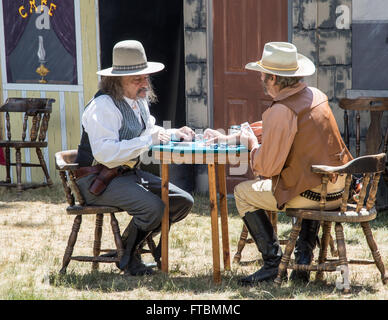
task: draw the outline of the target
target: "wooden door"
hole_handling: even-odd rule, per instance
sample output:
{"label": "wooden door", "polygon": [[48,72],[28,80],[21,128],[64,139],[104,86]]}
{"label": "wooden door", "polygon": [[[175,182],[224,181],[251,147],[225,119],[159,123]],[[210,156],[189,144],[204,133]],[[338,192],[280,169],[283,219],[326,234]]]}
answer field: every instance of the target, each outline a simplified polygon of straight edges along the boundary
{"label": "wooden door", "polygon": [[[246,70],[245,65],[249,62],[260,60],[264,44],[271,41],[287,41],[288,35],[288,1],[280,0],[213,0],[213,21],[214,31],[213,35],[214,93],[214,110],[213,114],[214,124],[213,128],[227,130],[231,125],[257,121],[261,120],[262,114],[269,105],[271,101],[270,97],[264,94],[260,79],[260,73]],[[227,175],[228,192],[233,192],[234,185],[253,176],[250,171],[244,175]]]}

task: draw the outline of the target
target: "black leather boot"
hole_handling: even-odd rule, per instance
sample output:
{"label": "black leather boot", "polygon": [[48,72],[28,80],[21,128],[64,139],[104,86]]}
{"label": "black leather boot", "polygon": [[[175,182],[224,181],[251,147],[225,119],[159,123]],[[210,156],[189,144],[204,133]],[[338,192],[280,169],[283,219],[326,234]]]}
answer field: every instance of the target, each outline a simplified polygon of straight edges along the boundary
{"label": "black leather boot", "polygon": [[[316,245],[318,232],[319,232],[320,222],[315,220],[311,220],[303,219],[300,233],[296,242],[294,253],[295,257],[295,264],[309,265],[312,261],[313,257],[313,251]],[[310,271],[299,271],[293,270],[290,276],[290,280],[295,281],[300,281],[305,283],[309,282],[310,278]]]}
{"label": "black leather boot", "polygon": [[137,228],[131,219],[131,221],[126,229],[127,233],[127,237],[125,240],[125,249],[124,254],[121,259],[118,265],[119,269],[124,270],[125,274],[138,275],[152,274],[153,273],[152,269],[147,267],[142,263],[140,258],[139,258],[137,250],[139,246],[150,233]]}
{"label": "black leather boot", "polygon": [[[159,242],[155,249],[153,253],[153,255],[156,265],[159,268],[157,269],[161,269],[161,249],[162,239],[160,236]],[[161,224],[160,226],[153,230],[150,236],[153,237],[157,235],[161,232]],[[173,222],[172,223],[170,219],[169,229],[170,229]]]}
{"label": "black leather boot", "polygon": [[282,253],[279,242],[269,219],[264,210],[261,209],[254,212],[249,212],[244,215],[243,220],[249,232],[256,244],[258,249],[262,255],[264,263],[263,267],[256,272],[249,276],[239,280],[240,285],[253,285],[263,281],[275,280],[278,272],[278,267],[282,257]]}
{"label": "black leather boot", "polygon": [[[136,251],[137,257],[145,267],[152,268],[156,268],[161,269],[161,238],[153,253],[154,262],[144,263],[146,262],[142,261],[140,253],[139,253],[144,246],[146,242],[147,236],[139,245],[137,250]],[[126,229],[124,231],[121,237],[125,248],[126,243],[130,231],[129,224]],[[104,257],[117,257],[117,250],[113,250],[109,252],[100,256]],[[152,232],[148,237],[153,237],[159,234],[161,230],[161,226],[160,226],[155,229]],[[119,263],[116,263],[116,264],[119,269]]]}
{"label": "black leather boot", "polygon": [[[156,262],[145,263],[141,258],[141,256],[140,252],[143,247],[145,243],[146,238],[139,244],[138,248],[135,253],[137,256],[137,260],[141,262],[144,266],[150,268],[154,268],[158,266]],[[127,241],[130,229],[128,224],[121,237],[123,243],[124,245],[124,249],[126,246],[126,241]],[[112,257],[116,258],[117,256],[117,250],[112,250],[105,254],[102,254],[101,257]],[[118,269],[119,267],[119,262],[116,262],[116,265]]]}

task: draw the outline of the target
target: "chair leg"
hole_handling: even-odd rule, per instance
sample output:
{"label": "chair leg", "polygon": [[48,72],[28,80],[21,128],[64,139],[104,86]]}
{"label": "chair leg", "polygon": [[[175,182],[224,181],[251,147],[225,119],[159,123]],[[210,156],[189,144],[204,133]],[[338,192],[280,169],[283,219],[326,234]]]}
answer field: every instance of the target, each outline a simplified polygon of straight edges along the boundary
{"label": "chair leg", "polygon": [[335,243],[333,238],[331,234],[329,234],[329,240],[330,250],[331,256],[335,257],[338,256],[338,251],[335,247]]}
{"label": "chair leg", "polygon": [[10,148],[8,147],[6,147],[5,150],[6,169],[6,183],[11,183],[10,168],[11,170],[10,161]]}
{"label": "chair leg", "polygon": [[152,237],[152,234],[150,234],[146,239],[147,244],[152,255],[155,260],[155,255],[156,245]]}
{"label": "chair leg", "polygon": [[17,192],[19,193],[23,191],[23,187],[21,181],[22,168],[21,161],[21,152],[20,148],[16,148],[16,165],[17,183]]}
{"label": "chair leg", "polygon": [[[327,257],[327,251],[329,244],[331,236],[330,234],[331,228],[332,223],[329,221],[325,221],[323,222],[322,231],[321,246],[319,252],[318,264],[321,264],[325,262]],[[317,271],[316,275],[315,280],[323,280],[323,271]]]}
{"label": "chair leg", "polygon": [[77,215],[74,220],[73,227],[72,225],[72,230],[69,237],[68,242],[63,259],[62,268],[60,271],[61,274],[65,274],[66,272],[67,267],[70,262],[74,247],[75,244],[77,240],[78,233],[80,229],[80,226],[82,222],[82,217],[81,215]]}
{"label": "chair leg", "polygon": [[369,222],[362,222],[361,225],[369,247],[371,251],[376,265],[381,274],[381,278],[384,285],[388,283],[388,276],[386,273],[384,265],[380,254],[376,243],[374,240]]}
{"label": "chair leg", "polygon": [[53,183],[49,175],[45,160],[44,159],[42,152],[40,148],[36,148],[36,153],[38,157],[40,164],[45,175],[46,179],[48,185],[52,185]]}
{"label": "chair leg", "polygon": [[273,281],[279,286],[280,286],[282,282],[282,280],[287,270],[291,255],[294,250],[296,243],[297,238],[301,230],[302,218],[297,218],[296,222],[293,224],[292,229],[290,234],[290,238],[285,248],[285,250],[280,263],[277,276],[275,280]]}
{"label": "chair leg", "polygon": [[[96,216],[95,229],[95,237],[93,249],[93,253],[94,257],[98,257],[100,255],[101,247],[102,230],[103,222],[103,214],[97,214]],[[93,262],[92,266],[92,270],[98,270],[99,266],[99,263],[97,262]]]}
{"label": "chair leg", "polygon": [[111,226],[113,233],[116,246],[117,250],[118,259],[120,260],[124,253],[124,247],[122,239],[120,233],[119,225],[114,213],[111,213]]}
{"label": "chair leg", "polygon": [[241,259],[241,253],[246,243],[248,235],[248,230],[244,223],[243,226],[238,243],[237,247],[237,251],[234,256],[233,261],[235,263],[239,263]]}
{"label": "chair leg", "polygon": [[[338,222],[336,222],[335,226],[335,230],[336,238],[340,265],[338,266],[344,268],[348,269],[348,263],[346,253],[346,249],[344,236],[342,224]],[[348,283],[347,275],[346,273],[342,273],[343,279],[343,285],[340,287],[343,287],[343,292],[345,293],[349,293],[350,291],[350,286]],[[346,277],[343,276],[345,275]]]}

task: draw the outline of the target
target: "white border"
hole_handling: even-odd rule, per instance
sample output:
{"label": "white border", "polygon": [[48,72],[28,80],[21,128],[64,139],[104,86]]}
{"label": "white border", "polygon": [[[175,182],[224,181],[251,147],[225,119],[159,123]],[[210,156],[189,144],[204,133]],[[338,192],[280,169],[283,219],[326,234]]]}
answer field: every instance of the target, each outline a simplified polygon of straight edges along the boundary
{"label": "white border", "polygon": [[48,91],[66,91],[79,92],[83,91],[83,81],[82,58],[82,52],[80,14],[80,0],[74,0],[75,28],[76,45],[77,67],[77,73],[78,85],[59,85],[29,84],[9,83],[7,82],[6,65],[5,43],[4,32],[3,7],[2,1],[0,1],[0,51],[1,63],[2,85],[2,89],[5,90]]}
{"label": "white border", "polygon": [[[49,152],[49,148],[48,146],[45,148],[43,148],[43,153],[46,164],[46,166],[50,177],[50,169]],[[46,91],[45,93],[44,91],[40,93],[40,97],[42,98],[46,98]],[[48,132],[46,132],[45,142],[48,142]],[[44,178],[47,183],[47,180],[45,176]]]}
{"label": "white border", "polygon": [[[26,148],[24,149],[25,157],[25,163],[31,163],[31,155],[30,148]],[[31,167],[25,167],[26,182],[31,183]],[[21,93],[21,97],[24,98],[28,97],[27,96],[27,92],[23,90]],[[25,113],[22,113],[21,116],[22,125],[24,122],[24,117]],[[26,132],[28,137],[29,127],[29,123],[27,122]]]}
{"label": "white border", "polygon": [[61,134],[61,142],[62,150],[67,150],[67,146],[66,121],[66,116],[65,97],[64,92],[59,92],[59,98],[60,114]]}

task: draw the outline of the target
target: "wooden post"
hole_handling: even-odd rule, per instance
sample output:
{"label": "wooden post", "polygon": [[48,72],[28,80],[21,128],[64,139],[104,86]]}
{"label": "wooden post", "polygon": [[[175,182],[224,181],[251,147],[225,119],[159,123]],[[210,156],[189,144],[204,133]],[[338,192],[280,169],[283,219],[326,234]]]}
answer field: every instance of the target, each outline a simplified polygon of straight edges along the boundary
{"label": "wooden post", "polygon": [[226,178],[226,172],[224,164],[217,164],[218,177],[218,181],[220,201],[221,225],[223,251],[224,268],[229,271],[231,270],[230,257],[229,237],[228,234],[228,214],[227,201]]}
{"label": "wooden post", "polygon": [[212,241],[213,265],[213,279],[216,284],[221,284],[220,264],[219,241],[218,218],[217,195],[216,189],[216,185],[215,164],[208,164],[208,170],[209,192],[210,203],[211,215],[211,219]]}
{"label": "wooden post", "polygon": [[169,225],[169,190],[168,186],[169,182],[169,169],[168,164],[162,162],[161,166],[162,172],[162,185],[161,196],[162,200],[165,205],[164,213],[162,221],[161,234],[162,247],[161,258],[162,259],[161,264],[161,270],[166,273],[168,273],[168,247]]}

